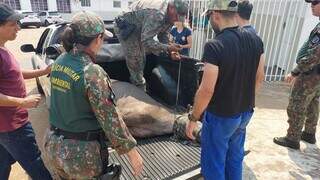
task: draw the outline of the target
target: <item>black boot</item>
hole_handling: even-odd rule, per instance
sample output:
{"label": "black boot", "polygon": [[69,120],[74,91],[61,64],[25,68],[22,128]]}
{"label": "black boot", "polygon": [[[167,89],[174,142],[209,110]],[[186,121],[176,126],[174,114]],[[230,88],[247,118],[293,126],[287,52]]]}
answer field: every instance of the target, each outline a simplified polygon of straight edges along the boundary
{"label": "black boot", "polygon": [[298,142],[292,141],[290,140],[286,137],[275,137],[273,140],[273,142],[281,146],[288,147],[294,149],[299,149],[300,147],[300,143]]}
{"label": "black boot", "polygon": [[316,139],[315,134],[313,134],[307,133],[303,131],[301,136],[301,140],[305,141],[306,142],[311,144],[315,144],[316,143]]}

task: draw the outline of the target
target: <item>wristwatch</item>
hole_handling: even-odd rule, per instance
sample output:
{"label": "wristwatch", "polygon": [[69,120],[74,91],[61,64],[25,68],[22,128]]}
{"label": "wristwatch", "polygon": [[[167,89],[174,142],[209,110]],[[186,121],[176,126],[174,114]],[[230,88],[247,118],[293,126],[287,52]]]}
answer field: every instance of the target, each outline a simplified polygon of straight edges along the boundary
{"label": "wristwatch", "polygon": [[195,117],[194,116],[192,113],[192,111],[188,113],[188,117],[189,121],[196,122],[199,120]]}

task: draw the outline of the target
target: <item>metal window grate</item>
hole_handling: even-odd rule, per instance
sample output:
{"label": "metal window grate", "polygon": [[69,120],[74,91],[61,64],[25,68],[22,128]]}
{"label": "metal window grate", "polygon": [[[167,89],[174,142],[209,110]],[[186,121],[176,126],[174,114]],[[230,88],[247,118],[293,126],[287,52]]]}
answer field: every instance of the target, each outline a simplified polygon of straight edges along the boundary
{"label": "metal window grate", "polygon": [[121,157],[114,152],[110,154],[110,161],[120,163],[122,167],[122,174],[121,179],[125,180],[130,179],[141,179],[146,180],[150,179],[154,180],[159,179],[171,179],[193,170],[199,168],[200,164],[200,147],[196,147],[172,140],[167,136],[163,136],[154,138],[141,140],[138,144],[139,144],[137,148],[142,157],[144,161],[144,169],[143,174],[136,178],[132,174],[131,167],[127,156],[121,156]]}
{"label": "metal window grate", "polygon": [[18,0],[0,0],[0,3],[4,3],[11,7],[12,9],[17,10],[21,10],[21,8],[20,1]]}
{"label": "metal window grate", "polygon": [[116,8],[121,8],[121,1],[113,1],[113,7]]}
{"label": "metal window grate", "polygon": [[31,4],[32,11],[35,12],[44,11],[48,10],[48,5],[47,0],[30,0]]}
{"label": "metal window grate", "polygon": [[57,8],[58,12],[63,13],[71,13],[70,0],[56,0],[57,6]]}
{"label": "metal window grate", "polygon": [[91,0],[81,0],[81,6],[84,7],[90,7],[91,5]]}
{"label": "metal window grate", "polygon": [[[251,0],[254,6],[251,19],[251,22],[256,29],[259,35],[262,39],[264,43],[266,63],[266,81],[279,81],[283,80],[284,76],[291,71],[295,63],[295,59],[297,54],[300,35],[302,30],[302,26],[304,22],[306,12],[308,5],[305,1],[297,0]],[[214,37],[214,33],[210,27],[210,24],[205,16],[201,16],[208,4],[208,0],[189,0],[192,19],[193,39],[193,45],[190,54],[194,59],[201,59],[205,42]]]}

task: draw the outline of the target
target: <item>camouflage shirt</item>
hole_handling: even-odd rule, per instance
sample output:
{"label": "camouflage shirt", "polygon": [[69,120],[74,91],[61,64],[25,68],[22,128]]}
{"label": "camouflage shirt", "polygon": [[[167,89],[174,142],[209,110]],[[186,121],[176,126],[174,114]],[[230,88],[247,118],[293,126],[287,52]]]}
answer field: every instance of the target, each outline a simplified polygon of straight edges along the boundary
{"label": "camouflage shirt", "polygon": [[73,50],[73,54],[81,57],[81,61],[84,66],[84,71],[85,87],[89,101],[95,114],[98,121],[105,133],[108,138],[112,144],[113,148],[119,153],[117,154],[123,154],[129,152],[132,148],[136,146],[136,142],[130,133],[123,120],[118,110],[115,105],[114,98],[114,94],[111,87],[111,82],[109,77],[105,71],[98,65],[92,63],[91,58],[86,54],[80,52],[82,51]]}
{"label": "camouflage shirt", "polygon": [[[146,49],[146,51],[158,55],[161,53],[166,53],[168,49],[169,35],[169,31],[173,25],[173,24],[169,22],[166,13],[168,5],[168,0],[152,0],[154,1],[146,0],[137,0],[131,5],[129,10],[120,15],[121,16],[128,21],[128,23],[136,25],[136,30],[130,35],[136,36],[140,36],[142,44]],[[159,41],[153,40],[156,35]]]}
{"label": "camouflage shirt", "polygon": [[300,49],[298,53],[296,61],[297,65],[293,71],[291,72],[297,73],[301,73],[310,71],[315,66],[319,64],[320,64],[320,58],[312,58],[316,53],[317,49],[319,49],[320,41],[320,23],[318,23],[316,27],[312,30],[308,39],[303,45]]}

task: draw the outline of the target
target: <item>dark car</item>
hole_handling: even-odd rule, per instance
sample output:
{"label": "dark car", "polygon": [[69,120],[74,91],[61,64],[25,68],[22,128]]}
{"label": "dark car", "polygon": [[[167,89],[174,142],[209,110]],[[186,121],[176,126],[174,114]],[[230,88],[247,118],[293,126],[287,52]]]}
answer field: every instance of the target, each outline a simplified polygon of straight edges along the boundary
{"label": "dark car", "polygon": [[[194,96],[198,86],[201,75],[203,64],[195,59],[189,58],[185,58],[181,61],[172,61],[169,57],[165,56],[148,55],[144,72],[145,77],[147,84],[147,91],[149,95],[161,103],[171,108],[185,109],[188,104],[192,104]],[[170,136],[162,136],[146,139],[138,140],[138,148],[144,160],[145,167],[143,173],[138,179],[168,179],[181,178],[185,179],[198,177],[200,173],[199,167],[200,155],[200,148],[172,140]],[[54,25],[47,28],[42,34],[36,48],[29,44],[24,45],[20,48],[24,52],[35,52],[32,58],[32,64],[34,69],[42,68],[51,63],[53,63],[56,57],[54,50],[60,42],[60,35],[68,24],[64,23],[62,24]],[[116,37],[105,41],[102,50],[98,53],[97,62],[109,75],[113,79],[129,82],[129,72],[119,43]],[[130,172],[126,157],[120,157],[115,153],[111,153],[110,160],[120,162],[123,168],[121,179],[132,179],[133,177]],[[50,92],[50,83],[48,75],[37,79],[38,90],[45,95],[48,103]],[[113,32],[113,25],[111,24],[105,26],[109,31]]]}

